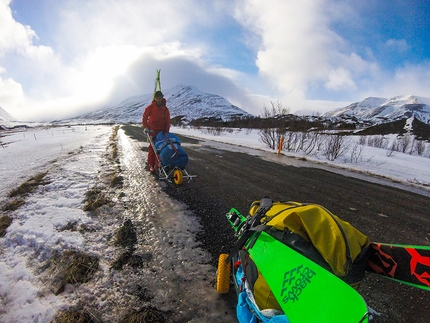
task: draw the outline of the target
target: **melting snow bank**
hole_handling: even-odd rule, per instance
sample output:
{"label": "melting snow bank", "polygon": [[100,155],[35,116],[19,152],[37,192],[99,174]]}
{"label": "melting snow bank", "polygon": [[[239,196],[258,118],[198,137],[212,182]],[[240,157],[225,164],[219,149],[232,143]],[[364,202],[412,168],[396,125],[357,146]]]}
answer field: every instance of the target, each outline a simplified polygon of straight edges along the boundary
{"label": "melting snow bank", "polygon": [[[2,138],[1,161],[0,201],[5,204],[10,200],[7,196],[11,189],[40,172],[47,172],[45,185],[41,185],[32,193],[22,197],[26,203],[16,210],[6,212],[13,220],[4,237],[0,239],[0,321],[5,323],[12,322],[47,322],[53,319],[57,313],[70,308],[84,309],[98,322],[116,322],[133,312],[146,307],[157,308],[171,322],[234,322],[235,318],[225,315],[232,310],[216,292],[212,283],[216,272],[208,263],[209,255],[197,245],[195,234],[200,228],[196,219],[186,211],[183,205],[170,199],[161,189],[160,183],[150,174],[143,169],[146,154],[141,150],[141,144],[129,138],[120,130],[117,137],[118,156],[116,160],[110,160],[111,153],[107,149],[112,128],[101,126],[68,128],[62,127],[10,133]],[[66,284],[63,292],[56,292],[55,275],[49,267],[50,261],[59,253],[72,250],[86,253],[99,259],[98,268],[90,280],[80,284]],[[125,264],[121,270],[112,269],[112,264],[128,251],[115,244],[115,234],[126,220],[131,220],[136,232],[137,242],[132,252],[135,263]],[[104,192],[110,202],[93,212],[83,212],[85,193],[94,188]],[[122,176],[123,184],[114,188],[110,183],[112,174],[119,171]]]}
{"label": "melting snow bank", "polygon": [[39,172],[48,172],[47,177],[50,183],[37,189],[34,193],[25,197],[25,204],[15,211],[9,213],[13,220],[5,236],[1,240],[0,269],[0,322],[46,322],[53,318],[57,311],[74,304],[75,300],[69,300],[63,295],[57,296],[46,290],[43,273],[39,273],[40,268],[56,251],[72,248],[85,248],[85,238],[77,231],[61,230],[71,221],[82,224],[89,224],[94,221],[82,210],[84,194],[96,177],[111,129],[107,127],[71,128],[34,129],[28,131],[12,133],[2,139],[5,148],[1,150],[1,200],[6,203],[5,198],[9,191]]}

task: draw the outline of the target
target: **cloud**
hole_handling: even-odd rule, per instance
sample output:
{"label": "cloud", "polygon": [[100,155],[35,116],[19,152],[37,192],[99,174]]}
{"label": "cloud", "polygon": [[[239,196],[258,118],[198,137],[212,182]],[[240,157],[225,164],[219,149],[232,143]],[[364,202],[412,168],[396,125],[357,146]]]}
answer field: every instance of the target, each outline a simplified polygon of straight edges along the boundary
{"label": "cloud", "polygon": [[[42,120],[46,121],[76,116],[89,111],[108,107],[118,103],[130,96],[151,93],[154,87],[156,69],[161,69],[161,80],[162,88],[166,89],[181,84],[194,85],[203,91],[223,96],[233,103],[254,114],[259,114],[263,106],[263,100],[250,93],[238,84],[237,80],[244,77],[241,73],[219,67],[207,66],[198,49],[183,49],[179,43],[173,43],[155,47],[148,47],[141,49],[131,46],[98,48],[84,57],[72,67],[59,66],[59,73],[62,77],[65,88],[63,92],[59,89],[55,92],[57,96],[47,96],[54,87],[48,88],[48,82],[43,82],[43,98],[35,95],[25,101],[25,106],[31,106],[31,112],[21,109],[15,109],[12,114],[20,118],[25,117],[29,120]],[[22,101],[12,103],[24,103]]]}
{"label": "cloud", "polygon": [[38,38],[36,33],[30,26],[21,24],[15,21],[9,6],[11,0],[0,0],[0,57],[4,56],[7,54],[13,54],[36,60],[41,60],[53,54],[52,49],[46,46],[33,46],[33,40]]}
{"label": "cloud", "polygon": [[[374,46],[358,41],[357,33],[373,31],[372,27],[362,23],[373,19],[363,19],[363,10],[369,14],[376,11],[380,2],[373,4],[373,10],[355,1],[311,0],[295,1],[259,0],[211,1],[185,0],[180,1],[120,0],[66,0],[40,4],[38,15],[49,15],[49,19],[38,25],[41,19],[27,19],[32,25],[24,25],[15,20],[10,9],[11,0],[0,0],[0,88],[10,93],[0,93],[0,105],[13,115],[40,118],[70,116],[118,103],[130,96],[149,93],[153,90],[156,69],[162,69],[162,85],[165,89],[181,84],[194,85],[203,91],[222,95],[234,104],[254,114],[259,114],[263,107],[279,100],[293,111],[300,109],[325,109],[337,101],[345,102],[363,99],[368,92],[376,96],[395,91],[404,93],[414,86],[419,95],[426,96],[421,89],[428,85],[428,64],[396,62],[398,65],[388,70],[386,61],[381,65],[377,60],[382,48],[393,56],[392,63],[401,54],[406,57],[414,43],[399,35],[375,36],[380,41]],[[14,8],[25,5],[16,0]],[[348,31],[341,30],[341,26],[348,26]]]}
{"label": "cloud", "polygon": [[[18,108],[18,111],[9,111],[17,116],[21,116],[19,109],[29,104],[28,94],[40,92],[35,89],[29,90],[30,86],[27,87],[26,81],[30,79],[37,84],[42,84],[44,80],[43,77],[55,64],[54,54],[51,48],[42,45],[38,46],[33,45],[33,41],[38,38],[35,32],[30,26],[20,24],[14,20],[10,7],[11,0],[0,0],[0,73],[2,76],[0,79],[0,104],[5,108],[7,107]],[[29,93],[25,93],[27,89]]]}
{"label": "cloud", "polygon": [[[378,62],[376,57],[386,57],[378,52],[376,56],[373,50],[404,54],[412,48],[406,39],[392,37],[383,42],[373,44],[362,42],[357,33],[374,32],[374,39],[386,39],[381,30],[376,29],[377,22],[372,22],[372,17],[362,17],[366,9],[361,4],[350,1],[340,3],[328,0],[279,1],[273,0],[244,0],[237,3],[235,17],[248,31],[248,41],[256,52],[256,64],[259,69],[259,75],[277,88],[280,100],[294,111],[302,109],[317,109],[326,110],[327,106],[333,106],[334,100],[341,103],[361,100],[368,94],[379,96],[386,93],[417,93],[424,96],[429,94],[423,90],[429,87],[429,66],[426,62],[413,64],[392,60],[396,65],[387,66]],[[386,4],[375,3],[375,9]],[[361,25],[364,21],[368,22],[368,26]],[[328,104],[323,104],[322,100],[327,100]],[[342,26],[348,27],[343,31]]]}
{"label": "cloud", "polygon": [[385,72],[381,77],[379,84],[375,85],[376,90],[371,91],[367,91],[366,96],[377,96],[389,98],[394,96],[403,95],[413,95],[426,97],[430,97],[429,93],[430,85],[430,60],[421,64],[406,64],[402,67],[399,68],[389,74]]}
{"label": "cloud", "polygon": [[181,48],[180,43],[174,43],[159,47],[147,49],[128,67],[127,71],[116,78],[112,87],[112,90],[106,102],[113,102],[117,103],[130,96],[145,93],[150,93],[154,90],[155,73],[157,69],[161,69],[161,83],[162,89],[167,89],[175,86],[179,84],[189,85],[193,85],[200,89],[201,91],[221,95],[231,102],[254,114],[259,114],[263,107],[262,99],[258,99],[252,94],[239,85],[237,80],[245,77],[241,73],[223,68],[219,67],[207,66],[204,60],[200,56],[200,52],[197,50]]}
{"label": "cloud", "polygon": [[24,95],[22,88],[20,84],[11,79],[2,79],[0,76],[0,102],[9,102],[13,104],[18,105],[22,104],[25,102]]}
{"label": "cloud", "polygon": [[393,49],[397,51],[402,53],[408,51],[410,48],[410,46],[405,39],[388,39],[385,44],[388,48]]}
{"label": "cloud", "polygon": [[263,1],[252,0],[243,2],[237,11],[237,16],[247,28],[257,35],[260,43],[255,46],[258,47],[257,62],[261,74],[273,80],[279,88],[286,92],[300,92],[304,96],[309,82],[321,79],[328,75],[331,68],[331,60],[334,53],[333,48],[342,46],[342,39],[328,28],[328,20],[322,13],[322,7],[325,1],[312,1],[306,0],[298,2],[289,1],[281,2],[273,0]]}
{"label": "cloud", "polygon": [[352,80],[350,71],[347,70],[343,68],[338,68],[334,70],[329,71],[328,80],[325,84],[326,88],[332,90],[353,89],[353,90],[357,89],[357,87],[354,81]]}
{"label": "cloud", "polygon": [[[15,46],[0,46],[4,53],[14,51],[19,55],[6,55],[0,62],[0,66],[5,66],[2,87],[15,86],[17,98],[12,95],[1,97],[1,105],[12,114],[32,120],[66,117],[114,104],[130,96],[152,91],[156,69],[162,69],[162,83],[165,88],[182,83],[196,86],[202,90],[224,96],[234,104],[248,108],[249,113],[257,113],[262,106],[260,100],[249,99],[252,95],[239,83],[246,78],[242,73],[211,63],[208,59],[213,48],[195,36],[204,33],[205,28],[216,28],[222,23],[220,18],[229,7],[227,1],[219,1],[211,5],[197,1],[187,0],[179,2],[163,1],[109,1],[64,1],[61,6],[57,3],[50,8],[50,34],[48,38],[43,33],[40,39],[32,28],[16,22],[12,17],[8,1],[3,3],[2,14],[8,16],[8,23],[18,31],[4,34]],[[49,38],[49,45],[34,45],[35,39],[40,43]]]}
{"label": "cloud", "polygon": [[62,7],[59,13],[59,28],[57,41],[60,47],[73,52],[72,57],[80,53],[84,53],[99,47],[120,46],[132,44],[138,47],[158,45],[165,42],[170,42],[180,38],[187,24],[187,19],[190,15],[182,15],[191,1],[174,2],[166,1],[108,1],[81,1],[69,1],[67,6]]}
{"label": "cloud", "polygon": [[11,10],[9,6],[11,0],[0,0],[0,56],[2,56],[9,52],[17,52],[24,51],[31,43],[33,38],[36,37],[36,33],[28,26],[25,26],[17,22],[13,19]]}

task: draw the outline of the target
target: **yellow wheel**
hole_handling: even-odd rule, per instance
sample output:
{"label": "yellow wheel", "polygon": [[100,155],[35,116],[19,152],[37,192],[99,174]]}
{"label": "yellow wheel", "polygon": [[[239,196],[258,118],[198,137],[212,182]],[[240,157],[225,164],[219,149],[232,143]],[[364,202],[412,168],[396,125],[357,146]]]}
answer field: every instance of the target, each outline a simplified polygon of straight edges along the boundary
{"label": "yellow wheel", "polygon": [[217,282],[216,284],[217,292],[221,294],[225,294],[229,292],[230,284],[231,262],[227,263],[225,262],[228,256],[228,254],[221,254],[219,257],[218,267],[217,274]]}
{"label": "yellow wheel", "polygon": [[181,170],[177,169],[176,169],[173,174],[173,182],[177,185],[178,185],[182,184],[183,178],[183,174]]}

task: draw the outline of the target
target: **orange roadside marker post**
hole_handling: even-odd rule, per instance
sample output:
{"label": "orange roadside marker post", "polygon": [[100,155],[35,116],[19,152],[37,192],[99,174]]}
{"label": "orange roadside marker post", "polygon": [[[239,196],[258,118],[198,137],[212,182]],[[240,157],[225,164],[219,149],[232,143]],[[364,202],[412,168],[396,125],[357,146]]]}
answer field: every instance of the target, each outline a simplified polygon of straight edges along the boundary
{"label": "orange roadside marker post", "polygon": [[279,155],[282,149],[284,138],[284,136],[281,136],[280,139],[278,147],[278,153]]}

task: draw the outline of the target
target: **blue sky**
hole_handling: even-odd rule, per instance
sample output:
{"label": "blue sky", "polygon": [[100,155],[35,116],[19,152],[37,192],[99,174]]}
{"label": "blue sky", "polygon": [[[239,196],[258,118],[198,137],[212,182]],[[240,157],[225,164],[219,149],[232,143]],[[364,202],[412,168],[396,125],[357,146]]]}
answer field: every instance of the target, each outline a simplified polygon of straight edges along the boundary
{"label": "blue sky", "polygon": [[430,3],[426,0],[369,0],[365,1],[345,0],[224,0],[210,1],[188,0],[0,0],[0,106],[19,120],[50,120],[77,115],[92,110],[116,104],[130,96],[150,93],[153,89],[156,69],[161,69],[161,87],[166,89],[179,84],[195,85],[202,91],[221,95],[248,112],[259,115],[264,107],[278,101],[293,112],[306,111],[310,113],[324,112],[372,96],[388,98],[399,95],[412,95],[430,97]]}

